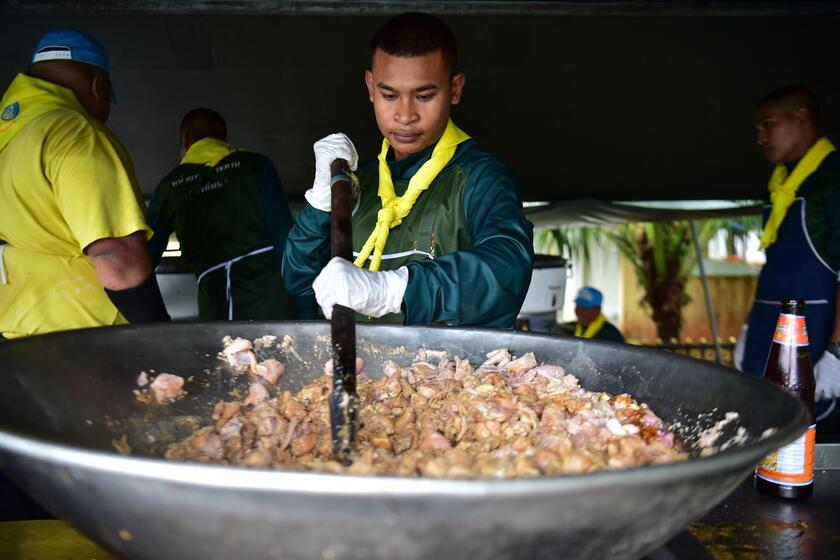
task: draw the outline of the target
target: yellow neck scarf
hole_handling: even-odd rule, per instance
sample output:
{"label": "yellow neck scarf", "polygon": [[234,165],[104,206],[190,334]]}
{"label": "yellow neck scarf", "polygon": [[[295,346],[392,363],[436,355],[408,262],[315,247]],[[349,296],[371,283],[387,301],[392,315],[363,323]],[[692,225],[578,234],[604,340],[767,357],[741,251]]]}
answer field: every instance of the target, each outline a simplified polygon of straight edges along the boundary
{"label": "yellow neck scarf", "polygon": [[430,157],[411,178],[406,192],[400,197],[396,197],[390,170],[386,158],[389,148],[388,139],[383,139],[382,148],[378,157],[379,163],[379,185],[378,194],[382,202],[382,209],[378,212],[376,226],[362,248],[358,257],[353,263],[362,269],[366,260],[373,253],[369,267],[370,271],[378,271],[382,260],[382,254],[388,238],[390,229],[397,227],[408,214],[422,192],[426,190],[454,155],[458,145],[471,137],[458,128],[450,119],[443,134],[437,143]]}
{"label": "yellow neck scarf", "polygon": [[789,175],[786,166],[782,164],[775,167],[768,185],[772,207],[771,211],[761,236],[761,249],[765,249],[776,241],[778,229],[785,217],[787,211],[796,198],[796,193],[802,182],[816,170],[822,162],[835,148],[827,138],[822,137],[809,149],[797,164],[793,171]]}
{"label": "yellow neck scarf", "polygon": [[235,150],[232,145],[216,138],[206,137],[192,144],[185,154],[180,164],[198,164],[213,167]]}
{"label": "yellow neck scarf", "polygon": [[589,339],[594,337],[603,327],[607,321],[605,316],[602,312],[592,323],[590,323],[584,331],[580,323],[576,324],[575,336]]}
{"label": "yellow neck scarf", "polygon": [[32,120],[39,115],[61,108],[69,109],[87,115],[71,90],[58,85],[23,74],[18,74],[12,82],[0,101],[0,151]]}

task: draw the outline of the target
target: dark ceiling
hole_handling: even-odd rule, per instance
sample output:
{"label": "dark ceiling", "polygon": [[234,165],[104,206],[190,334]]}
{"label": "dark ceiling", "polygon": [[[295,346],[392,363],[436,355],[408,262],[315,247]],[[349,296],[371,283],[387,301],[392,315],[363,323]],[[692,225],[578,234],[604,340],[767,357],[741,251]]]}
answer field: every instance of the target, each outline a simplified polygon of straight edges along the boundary
{"label": "dark ceiling", "polygon": [[752,119],[755,101],[770,89],[797,82],[811,87],[821,101],[826,132],[840,142],[840,13],[833,3],[653,2],[406,2],[206,1],[73,2],[69,1],[0,2],[5,26],[0,36],[0,77],[5,85],[26,66],[39,36],[50,28],[69,27],[91,32],[109,47],[118,102],[108,123],[130,151],[145,194],[178,162],[178,125],[183,114],[195,105],[217,108],[227,119],[233,143],[271,156],[292,200],[299,202],[312,177],[311,143],[329,132],[344,131],[353,138],[363,159],[374,157],[380,140],[362,79],[368,60],[367,44],[373,31],[392,13],[414,6],[442,14],[456,32],[467,83],[462,104],[454,110],[454,120],[483,146],[517,170],[526,200],[561,200],[583,196],[622,200],[752,198],[763,195],[770,169],[755,146]]}

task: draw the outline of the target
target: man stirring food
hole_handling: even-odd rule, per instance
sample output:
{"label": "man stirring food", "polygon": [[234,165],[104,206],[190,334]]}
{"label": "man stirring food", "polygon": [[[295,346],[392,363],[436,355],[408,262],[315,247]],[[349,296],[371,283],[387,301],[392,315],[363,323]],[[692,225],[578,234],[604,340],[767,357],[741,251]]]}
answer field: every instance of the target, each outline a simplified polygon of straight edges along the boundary
{"label": "man stirring food", "polygon": [[314,143],[316,170],[314,184],[305,195],[308,202],[290,233],[283,261],[283,275],[289,290],[300,295],[314,292],[325,315],[330,318],[334,304],[346,305],[364,316],[408,324],[431,323],[511,327],[527,292],[533,263],[532,226],[524,217],[517,182],[510,169],[483,150],[450,119],[450,108],[460,102],[466,76],[457,70],[457,50],[454,35],[440,19],[423,13],[407,13],[392,18],[374,35],[371,68],[364,75],[379,130],[384,137],[378,159],[358,167],[360,187],[353,215],[354,264],[337,257],[329,261],[330,162],[343,157],[354,170],[358,161],[354,145],[345,134],[333,134]]}

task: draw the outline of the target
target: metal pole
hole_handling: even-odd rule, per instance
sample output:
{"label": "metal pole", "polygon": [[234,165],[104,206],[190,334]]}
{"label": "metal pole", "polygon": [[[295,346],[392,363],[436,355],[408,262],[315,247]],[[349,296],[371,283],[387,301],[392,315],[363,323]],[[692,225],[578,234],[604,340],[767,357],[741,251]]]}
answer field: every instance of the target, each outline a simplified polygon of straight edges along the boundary
{"label": "metal pole", "polygon": [[704,294],[705,303],[716,354],[717,363],[722,365],[723,361],[722,350],[719,338],[716,320],[713,308],[703,261],[703,257],[696,226],[694,219],[689,221],[691,232],[697,258],[697,262]]}

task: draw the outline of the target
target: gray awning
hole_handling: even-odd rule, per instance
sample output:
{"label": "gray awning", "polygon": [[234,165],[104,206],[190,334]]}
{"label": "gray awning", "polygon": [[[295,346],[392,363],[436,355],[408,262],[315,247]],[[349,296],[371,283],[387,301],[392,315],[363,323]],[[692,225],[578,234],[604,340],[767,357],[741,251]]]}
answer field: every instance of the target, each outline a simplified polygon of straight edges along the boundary
{"label": "gray awning", "polygon": [[608,202],[595,199],[582,198],[568,201],[526,208],[526,216],[537,228],[544,228],[566,226],[583,226],[643,222],[686,220],[697,220],[759,214],[762,208],[760,204],[753,204],[745,206],[721,202],[720,208],[702,204],[687,204],[668,207],[635,203]]}

